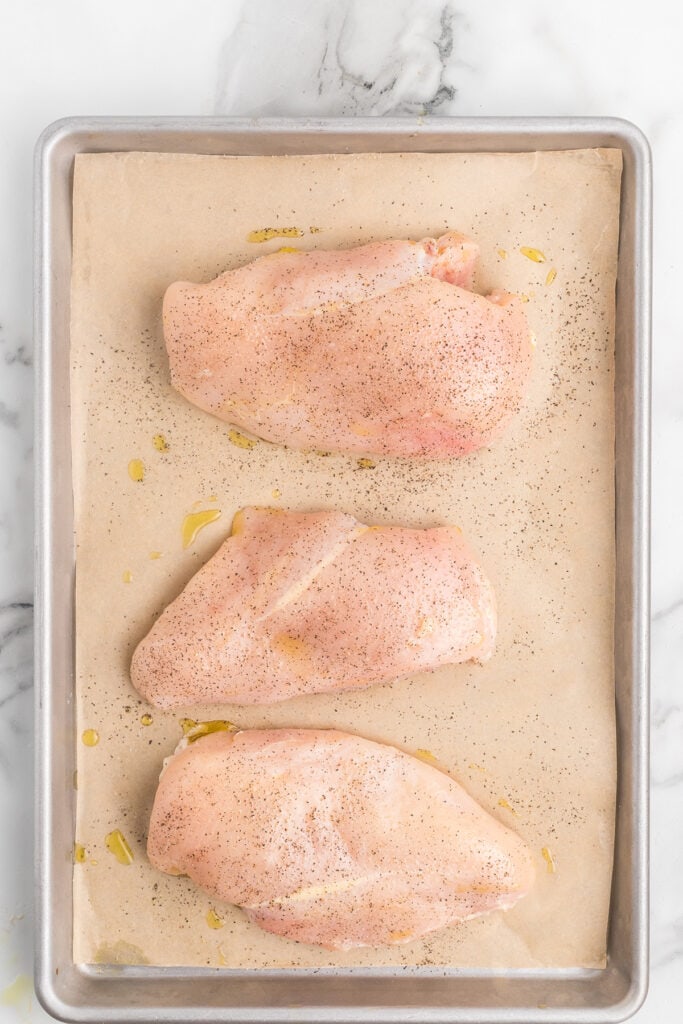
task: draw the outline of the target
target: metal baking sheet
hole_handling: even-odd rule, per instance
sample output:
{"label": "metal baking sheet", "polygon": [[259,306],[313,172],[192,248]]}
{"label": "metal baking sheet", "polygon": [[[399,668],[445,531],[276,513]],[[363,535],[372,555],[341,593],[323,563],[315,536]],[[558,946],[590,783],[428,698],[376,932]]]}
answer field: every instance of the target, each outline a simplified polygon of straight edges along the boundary
{"label": "metal baking sheet", "polygon": [[[36,215],[37,484],[36,645],[37,719],[36,881],[37,889],[36,986],[41,1003],[54,1015],[67,1021],[210,1021],[435,1022],[619,1021],[633,1013],[643,1000],[647,985],[648,592],[649,588],[650,162],[648,146],[640,132],[627,122],[611,119],[365,119],[318,121],[216,119],[82,118],[59,121],[44,131],[36,151]],[[86,966],[72,963],[72,851],[74,811],[73,628],[74,545],[70,453],[69,366],[69,306],[73,161],[77,152],[146,151],[241,155],[283,153],[527,151],[619,147],[624,157],[617,292],[616,345],[616,540],[615,679],[618,740],[618,791],[614,874],[608,942],[608,966],[603,970],[484,971],[409,969],[278,971]]]}

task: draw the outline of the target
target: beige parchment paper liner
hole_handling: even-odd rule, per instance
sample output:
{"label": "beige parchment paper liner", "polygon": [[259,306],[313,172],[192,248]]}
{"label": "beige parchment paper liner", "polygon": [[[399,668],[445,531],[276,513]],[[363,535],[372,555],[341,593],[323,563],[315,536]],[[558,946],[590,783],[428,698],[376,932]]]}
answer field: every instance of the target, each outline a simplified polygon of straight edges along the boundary
{"label": "beige parchment paper liner", "polygon": [[[76,602],[78,774],[76,842],[84,848],[75,867],[75,961],[247,967],[410,965],[478,967],[603,966],[613,850],[615,747],[613,664],[614,488],[614,305],[621,162],[616,150],[521,154],[412,154],[287,157],[221,157],[138,153],[77,156],[75,169],[72,310],[72,419],[77,571]],[[382,238],[436,236],[451,227],[471,235],[482,247],[476,290],[504,287],[528,295],[527,313],[538,340],[531,388],[523,412],[496,447],[450,463],[376,459],[372,469],[353,457],[297,453],[262,442],[245,449],[230,442],[228,426],[191,406],[170,388],[160,320],[162,292],[175,278],[202,281],[283,245],[339,248]],[[289,726],[338,727],[413,751],[428,750],[487,810],[526,839],[537,861],[535,890],[512,911],[476,919],[398,948],[332,953],[268,935],[247,922],[239,908],[214,903],[186,878],[170,878],[152,869],[145,856],[146,829],[160,767],[179,741],[182,718],[227,718],[242,727]],[[481,557],[497,588],[500,625],[497,653],[486,666],[454,666],[357,693],[308,697],[269,707],[157,711],[138,700],[127,675],[131,651],[162,609],[226,538],[234,513],[248,503],[295,509],[341,508],[367,523],[459,524]],[[216,508],[222,514],[183,551],[180,528],[187,512]],[[106,849],[105,836],[120,828],[134,855],[124,866]],[[297,227],[302,237],[248,242],[250,231],[274,226]],[[144,463],[144,480],[132,480],[127,467],[134,458]],[[96,729],[100,742],[88,748],[79,738],[84,730]],[[519,249],[536,247],[547,259],[537,264]]]}

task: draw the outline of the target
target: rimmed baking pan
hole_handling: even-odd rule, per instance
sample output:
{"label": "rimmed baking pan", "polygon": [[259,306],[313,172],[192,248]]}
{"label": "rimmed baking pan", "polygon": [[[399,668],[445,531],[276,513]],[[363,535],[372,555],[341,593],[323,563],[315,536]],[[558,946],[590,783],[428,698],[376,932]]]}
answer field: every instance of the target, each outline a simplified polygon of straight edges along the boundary
{"label": "rimmed baking pan", "polygon": [[[262,121],[223,119],[84,118],[59,121],[44,131],[36,153],[36,199],[37,501],[36,624],[37,738],[36,863],[37,905],[36,986],[41,1002],[55,1017],[76,1021],[319,1021],[330,1022],[421,1021],[622,1021],[641,1004],[647,985],[647,815],[649,474],[650,160],[646,141],[633,125],[614,119],[449,119]],[[620,148],[623,160],[616,328],[616,553],[615,680],[618,744],[618,804],[607,965],[604,970],[481,971],[425,969],[281,970],[254,971],[76,965],[72,958],[72,861],[75,749],[73,717],[74,551],[69,392],[69,303],[71,256],[72,177],[75,154],[86,152],[136,151],[242,155],[377,152],[515,152],[599,147]]]}

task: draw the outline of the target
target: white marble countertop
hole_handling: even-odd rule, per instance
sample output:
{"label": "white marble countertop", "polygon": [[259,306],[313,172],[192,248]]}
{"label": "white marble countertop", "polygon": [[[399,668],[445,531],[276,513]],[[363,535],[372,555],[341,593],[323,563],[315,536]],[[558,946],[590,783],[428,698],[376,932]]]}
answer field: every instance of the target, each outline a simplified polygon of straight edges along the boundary
{"label": "white marble countertop", "polygon": [[386,115],[390,113],[616,115],[636,121],[652,142],[655,164],[655,310],[653,574],[653,731],[652,966],[650,996],[636,1018],[639,1024],[678,1022],[683,1008],[683,764],[683,667],[683,532],[679,526],[683,495],[683,355],[676,312],[682,215],[679,159],[683,149],[683,77],[680,69],[681,9],[662,0],[643,5],[631,0],[576,0],[571,5],[532,0],[493,5],[467,0],[198,0],[120,0],[114,5],[89,4],[79,0],[31,0],[3,7],[3,56],[0,65],[2,156],[0,163],[0,630],[0,920],[0,1022],[47,1020],[31,992],[32,952],[32,678],[31,655],[32,353],[31,330],[32,146],[41,129],[55,118],[76,114]]}

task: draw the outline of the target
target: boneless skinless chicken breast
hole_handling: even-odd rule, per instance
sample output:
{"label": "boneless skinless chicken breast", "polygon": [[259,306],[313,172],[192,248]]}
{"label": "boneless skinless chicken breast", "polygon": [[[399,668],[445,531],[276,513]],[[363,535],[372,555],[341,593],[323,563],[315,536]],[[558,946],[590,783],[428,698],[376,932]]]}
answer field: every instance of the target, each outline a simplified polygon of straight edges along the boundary
{"label": "boneless skinless chicken breast", "polygon": [[173,386],[195,405],[264,439],[297,448],[405,456],[444,457],[464,455],[495,440],[520,406],[531,364],[532,338],[519,297],[498,290],[485,297],[470,290],[478,246],[453,231],[435,240],[378,242],[343,251],[281,252],[262,257],[207,284],[174,283],[165,292],[163,322]]}
{"label": "boneless skinless chicken breast", "polygon": [[161,708],[200,703],[270,703],[303,694],[357,688],[446,664],[471,660],[484,661],[492,654],[496,627],[495,597],[492,588],[457,527],[422,529],[365,526],[342,512],[295,513],[249,507],[236,515],[231,536],[166,609],[134,652],[131,669],[132,683],[144,698]]}
{"label": "boneless skinless chicken breast", "polygon": [[213,898],[239,905],[256,925],[281,936],[334,949],[404,943],[459,920],[512,907],[532,886],[534,871],[529,851],[520,838],[486,813],[454,780],[437,769],[390,746],[331,730],[282,729],[211,734],[172,756],[161,776],[149,825],[148,854],[153,866],[171,874],[186,874]]}

